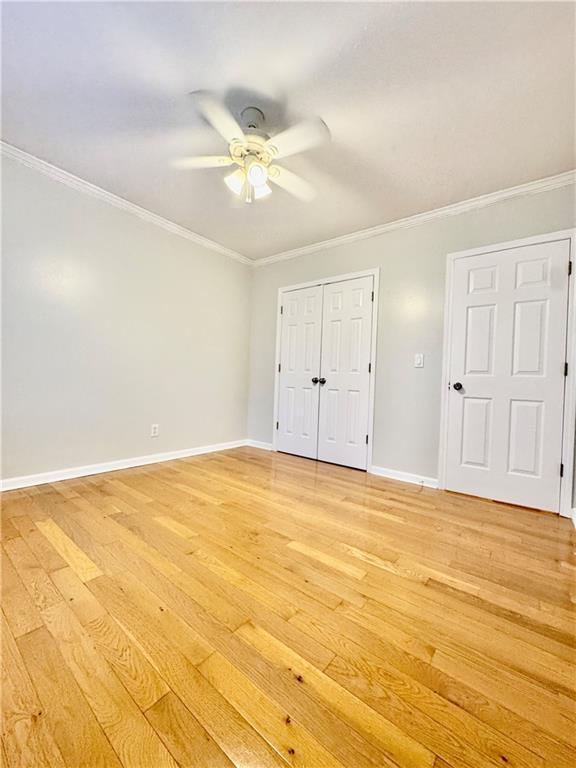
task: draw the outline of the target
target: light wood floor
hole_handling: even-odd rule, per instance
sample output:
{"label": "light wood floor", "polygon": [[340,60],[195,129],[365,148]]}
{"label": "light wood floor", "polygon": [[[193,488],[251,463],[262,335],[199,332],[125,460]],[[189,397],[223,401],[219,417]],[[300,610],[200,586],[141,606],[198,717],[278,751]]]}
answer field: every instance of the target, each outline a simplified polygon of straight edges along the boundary
{"label": "light wood floor", "polygon": [[334,767],[479,768],[486,766],[573,768],[575,735],[574,606],[570,595],[576,571],[571,524],[554,516],[397,483],[343,468],[242,447],[228,452],[7,493],[3,500],[3,754],[5,767],[161,768],[176,765],[204,768]]}

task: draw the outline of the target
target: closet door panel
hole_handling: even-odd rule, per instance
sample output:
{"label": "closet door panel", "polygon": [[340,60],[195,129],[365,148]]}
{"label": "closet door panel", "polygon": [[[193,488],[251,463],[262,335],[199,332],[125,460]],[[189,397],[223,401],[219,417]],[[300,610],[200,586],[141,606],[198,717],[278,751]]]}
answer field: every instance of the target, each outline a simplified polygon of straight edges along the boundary
{"label": "closet door panel", "polygon": [[311,458],[317,458],[319,395],[319,378],[322,316],[322,285],[288,292],[283,297],[280,366],[278,423],[276,446],[278,450]]}
{"label": "closet door panel", "polygon": [[319,427],[318,432],[318,459],[330,462],[363,469],[367,467],[367,437],[368,431],[370,374],[369,367],[371,354],[373,277],[369,276],[325,285],[323,291],[322,342],[321,346]]}

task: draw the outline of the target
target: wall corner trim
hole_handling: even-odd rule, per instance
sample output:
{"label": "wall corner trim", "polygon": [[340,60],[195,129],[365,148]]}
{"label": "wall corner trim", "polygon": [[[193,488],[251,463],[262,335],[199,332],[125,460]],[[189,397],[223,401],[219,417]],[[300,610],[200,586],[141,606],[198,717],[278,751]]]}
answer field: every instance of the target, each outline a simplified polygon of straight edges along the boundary
{"label": "wall corner trim", "polygon": [[422,476],[406,472],[378,466],[372,464],[367,471],[372,474],[390,479],[436,489],[438,488],[438,482],[437,478]]}
{"label": "wall corner trim", "polygon": [[490,193],[379,225],[315,243],[275,254],[252,262],[254,267],[258,268],[274,263],[288,260],[378,236],[391,231],[415,227],[428,222],[483,208],[510,199],[539,193],[576,184],[576,169]]}
{"label": "wall corner trim", "polygon": [[252,265],[254,261],[241,254],[150,211],[49,163],[6,142],[0,141],[1,154],[41,173],[58,182],[103,201],[115,207],[133,214],[141,219],[206,248],[219,253],[246,265]]}

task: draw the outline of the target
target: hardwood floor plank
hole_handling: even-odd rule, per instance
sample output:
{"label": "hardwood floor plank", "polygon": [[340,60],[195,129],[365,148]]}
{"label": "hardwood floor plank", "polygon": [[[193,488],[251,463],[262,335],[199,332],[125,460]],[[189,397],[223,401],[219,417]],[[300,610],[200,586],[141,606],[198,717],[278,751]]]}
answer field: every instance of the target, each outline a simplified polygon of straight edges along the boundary
{"label": "hardwood floor plank", "polygon": [[[487,755],[498,764],[503,762],[523,768],[542,765],[542,760],[484,724],[407,675],[401,673],[388,663],[383,652],[378,655],[368,648],[369,634],[355,631],[353,625],[341,623],[336,616],[330,621],[328,616],[321,620],[299,614],[291,620],[313,635],[330,636],[330,646],[338,654],[325,671],[338,682],[423,744],[431,751],[449,759],[456,764],[469,767],[484,765]],[[372,642],[371,647],[377,650],[378,646]]]}
{"label": "hardwood floor plank", "polygon": [[144,710],[151,706],[168,692],[168,687],[139,649],[107,612],[70,568],[66,568],[54,573],[52,577],[70,607],[91,638],[96,648],[108,662],[139,707]]}
{"label": "hardwood floor plank", "polygon": [[2,545],[0,549],[0,571],[2,579],[2,608],[12,632],[16,638],[43,626],[42,620],[38,611]]}
{"label": "hardwood floor plank", "polygon": [[51,577],[53,582],[58,589],[63,598],[73,611],[82,624],[85,625],[92,620],[106,615],[106,611],[102,605],[98,602],[73,570],[68,566],[52,573]]}
{"label": "hardwood floor plank", "polygon": [[443,623],[440,617],[434,622],[419,617],[420,609],[411,607],[405,608],[406,614],[398,610],[391,611],[376,603],[368,601],[367,605],[360,611],[354,607],[341,606],[336,610],[353,618],[357,623],[367,627],[377,633],[391,623],[397,623],[399,627],[428,637],[432,645],[437,649],[455,650],[464,655],[474,655],[479,654],[495,663],[539,682],[543,686],[557,692],[561,690],[569,691],[574,679],[573,671],[574,667],[553,655],[534,648],[503,634],[499,634],[468,618],[463,622],[461,616],[453,620],[449,612],[445,611]]}
{"label": "hardwood floor plank", "polygon": [[205,550],[198,550],[192,554],[203,566],[235,587],[255,598],[258,602],[264,605],[284,619],[289,619],[297,610],[295,606],[278,597],[274,592],[239,572]]}
{"label": "hardwood floor plank", "polygon": [[42,568],[36,557],[22,537],[16,537],[4,543],[5,550],[12,563],[34,603],[39,610],[49,607],[61,601],[61,596],[46,572]]}
{"label": "hardwood floor plank", "polygon": [[297,675],[287,675],[235,635],[216,642],[218,652],[264,694],[297,720],[308,731],[338,760],[345,765],[354,765],[358,768],[386,764],[387,759],[381,749],[370,740],[364,738],[354,729],[336,715],[330,705],[308,695],[304,679]]}
{"label": "hardwood floor plank", "polygon": [[[236,562],[243,561],[252,565],[256,559],[259,569],[265,571],[268,575],[297,589],[313,599],[318,600],[328,607],[335,607],[343,597],[357,603],[357,594],[353,590],[342,587],[336,579],[324,578],[313,567],[300,566],[297,573],[295,568],[296,562],[291,553],[286,553],[284,545],[290,541],[287,537],[280,536],[261,527],[255,516],[252,520],[246,520],[242,509],[237,505],[226,504],[220,506],[216,516],[206,515],[200,522],[196,513],[180,507],[175,513],[181,519],[192,525],[203,541],[227,550],[235,556]],[[189,519],[193,516],[193,522]]]}
{"label": "hardwood floor plank", "polygon": [[347,721],[363,735],[375,740],[382,752],[398,765],[413,768],[423,768],[433,766],[435,755],[390,722],[386,720],[315,667],[303,659],[290,648],[277,640],[263,629],[249,622],[237,630],[236,634],[255,648],[263,655],[290,675],[302,678],[305,684],[314,690],[315,694],[342,718]]}
{"label": "hardwood floor plank", "polygon": [[63,602],[43,611],[43,618],[67,665],[125,768],[177,768],[177,764],[127,692],[98,651],[70,609]]}
{"label": "hardwood floor plank", "polygon": [[20,535],[20,533],[14,521],[20,518],[5,518],[0,526],[0,541],[5,542]]}
{"label": "hardwood floor plank", "polygon": [[576,595],[576,533],[568,520],[511,506],[410,485],[331,465],[247,447],[5,493],[2,507],[3,709],[2,759],[9,768],[163,768],[276,768],[280,766],[373,768],[572,768],[576,742]]}
{"label": "hardwood floor plank", "polygon": [[47,722],[67,766],[82,768],[121,768],[122,764],[88,704],[48,630],[42,627],[17,639],[17,644],[41,700]]}
{"label": "hardwood floor plank", "polygon": [[92,640],[96,649],[107,661],[119,679],[142,711],[146,710],[153,705],[168,692],[169,688],[144,655],[130,640],[113,618],[107,615],[91,619],[85,626],[86,631]]}
{"label": "hardwood floor plank", "polygon": [[174,611],[170,609],[165,601],[159,598],[150,590],[144,586],[132,574],[126,573],[114,578],[115,583],[141,619],[159,635],[169,638],[171,644],[181,651],[193,664],[197,664],[204,660],[213,650],[203,637]]}
{"label": "hardwood floor plank", "polygon": [[301,768],[317,765],[327,768],[343,768],[343,764],[332,755],[300,724],[296,718],[262,693],[250,680],[220,654],[214,653],[199,666],[200,671],[206,678],[267,741],[272,744],[280,756],[292,765]]}
{"label": "hardwood floor plank", "polygon": [[46,537],[61,556],[75,572],[83,582],[101,575],[101,572],[94,562],[75,544],[53,520],[49,519],[44,521],[39,521],[37,525],[42,534]]}
{"label": "hardwood floor plank", "polygon": [[[226,627],[232,630],[237,628],[248,619],[248,614],[237,608],[234,603],[225,599],[207,584],[185,571],[179,569],[167,576],[162,572],[156,570],[146,561],[124,544],[116,542],[108,547],[112,555],[126,567],[129,571],[160,596],[165,596],[167,589],[173,598],[181,592],[189,598],[198,606],[212,615]],[[161,585],[165,587],[159,592]]]}
{"label": "hardwood floor plank", "polygon": [[31,518],[26,515],[13,518],[12,523],[32,551],[47,573],[66,567],[67,563],[64,560],[41,533]]}
{"label": "hardwood floor plank", "polygon": [[234,764],[230,761],[207,732],[173,692],[168,692],[146,712],[146,716],[182,768],[233,768]]}
{"label": "hardwood floor plank", "polygon": [[65,763],[48,725],[46,716],[17,646],[5,620],[2,615],[2,740],[4,755],[2,765],[6,768],[64,768]]}
{"label": "hardwood floor plank", "polygon": [[177,535],[187,540],[198,535],[195,532],[172,517],[161,515],[153,518],[155,522],[160,524]]}
{"label": "hardwood floor plank", "polygon": [[164,636],[156,633],[135,610],[126,610],[126,598],[124,593],[110,578],[103,576],[89,582],[89,588],[110,611],[135,641],[169,686],[217,743],[221,749],[235,765],[250,768],[276,768],[284,763],[266,742],[259,736],[226,699],[221,696],[205,679],[183,653]]}
{"label": "hardwood floor plank", "polygon": [[463,680],[475,689],[531,722],[535,723],[543,730],[572,745],[576,744],[576,727],[574,721],[574,707],[572,707],[572,716],[561,707],[560,699],[555,696],[544,696],[541,690],[521,677],[513,676],[478,659],[472,660],[444,653],[436,653],[433,662],[433,666],[452,676]]}
{"label": "hardwood floor plank", "polygon": [[[177,573],[168,577],[156,572],[145,562],[132,553],[121,543],[109,547],[113,552],[137,578],[181,616],[186,617],[194,624],[199,620],[198,608],[204,609],[203,617],[212,617],[222,624],[224,628],[233,630],[245,623],[251,615],[258,623],[279,638],[287,642],[305,658],[322,669],[332,660],[334,654],[319,643],[298,630],[275,613],[243,593],[241,597],[231,590],[226,594],[226,584],[198,565],[199,570],[195,569],[196,578],[191,579],[195,587],[190,591],[190,579],[188,573]],[[202,599],[198,599],[196,585],[201,584],[200,580],[204,580],[203,592],[208,591],[208,601],[202,593]],[[219,590],[224,590],[223,594],[230,599],[221,601]],[[192,604],[186,598],[192,598]]]}
{"label": "hardwood floor plank", "polygon": [[309,557],[314,560],[318,560],[336,571],[340,571],[357,579],[361,579],[366,575],[366,571],[354,566],[341,561],[334,557],[319,550],[296,541],[292,541],[287,546]]}

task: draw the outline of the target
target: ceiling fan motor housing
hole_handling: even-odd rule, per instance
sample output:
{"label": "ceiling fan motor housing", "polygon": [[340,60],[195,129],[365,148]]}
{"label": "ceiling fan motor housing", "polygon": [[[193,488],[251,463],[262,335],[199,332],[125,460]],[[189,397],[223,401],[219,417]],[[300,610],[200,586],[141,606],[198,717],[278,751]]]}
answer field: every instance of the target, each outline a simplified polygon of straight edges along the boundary
{"label": "ceiling fan motor housing", "polygon": [[240,114],[243,127],[249,130],[262,130],[265,122],[265,117],[263,112],[257,107],[250,106],[243,109]]}
{"label": "ceiling fan motor housing", "polygon": [[245,160],[251,156],[266,166],[273,160],[267,142],[269,138],[267,134],[258,129],[247,128],[243,140],[233,141],[229,147],[230,155],[235,162],[243,165]]}

